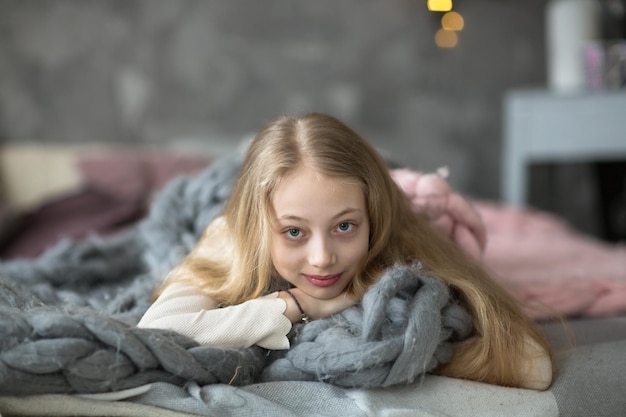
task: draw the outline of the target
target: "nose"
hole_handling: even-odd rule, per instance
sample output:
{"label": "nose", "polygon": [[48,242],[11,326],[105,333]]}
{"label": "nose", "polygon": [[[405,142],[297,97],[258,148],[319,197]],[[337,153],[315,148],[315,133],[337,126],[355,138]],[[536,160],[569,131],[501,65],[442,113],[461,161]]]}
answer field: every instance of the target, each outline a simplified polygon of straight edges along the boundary
{"label": "nose", "polygon": [[310,265],[318,268],[323,269],[334,264],[336,260],[336,255],[332,243],[329,238],[321,237],[316,237],[309,242],[311,242],[308,255]]}

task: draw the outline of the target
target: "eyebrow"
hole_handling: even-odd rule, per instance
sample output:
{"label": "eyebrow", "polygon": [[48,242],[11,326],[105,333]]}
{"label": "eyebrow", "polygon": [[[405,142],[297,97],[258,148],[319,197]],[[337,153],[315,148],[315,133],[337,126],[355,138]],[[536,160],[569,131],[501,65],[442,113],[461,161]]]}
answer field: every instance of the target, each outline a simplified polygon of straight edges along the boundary
{"label": "eyebrow", "polygon": [[[347,208],[333,216],[333,220],[351,213],[357,212],[361,213],[362,211],[361,209],[353,208]],[[286,214],[277,218],[277,220],[291,220],[302,221],[306,222],[306,220],[298,216]]]}

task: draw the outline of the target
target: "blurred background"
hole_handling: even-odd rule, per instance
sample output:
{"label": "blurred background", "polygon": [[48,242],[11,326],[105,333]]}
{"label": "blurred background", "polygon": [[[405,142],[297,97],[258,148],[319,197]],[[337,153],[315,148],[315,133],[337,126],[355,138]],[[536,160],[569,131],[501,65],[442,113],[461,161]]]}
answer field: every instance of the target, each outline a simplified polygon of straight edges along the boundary
{"label": "blurred background", "polygon": [[[42,146],[49,157],[58,146],[81,146],[91,143],[114,147],[152,149],[181,149],[216,157],[232,151],[274,117],[316,111],[331,113],[355,128],[398,164],[426,172],[447,165],[453,187],[477,199],[501,200],[505,124],[503,108],[508,92],[529,89],[543,91],[550,88],[548,79],[546,11],[551,2],[543,0],[456,0],[451,10],[458,14],[455,27],[444,31],[443,12],[429,10],[428,0],[222,0],[0,0],[0,138],[6,150],[26,145]],[[596,164],[562,161],[558,168],[542,162],[529,167],[529,205],[557,212],[581,230],[605,237]],[[624,38],[623,1],[594,1],[600,41]],[[624,171],[619,159],[610,176],[618,186],[611,198],[616,202],[625,195]],[[53,163],[41,158],[19,167],[22,173],[51,167]]]}

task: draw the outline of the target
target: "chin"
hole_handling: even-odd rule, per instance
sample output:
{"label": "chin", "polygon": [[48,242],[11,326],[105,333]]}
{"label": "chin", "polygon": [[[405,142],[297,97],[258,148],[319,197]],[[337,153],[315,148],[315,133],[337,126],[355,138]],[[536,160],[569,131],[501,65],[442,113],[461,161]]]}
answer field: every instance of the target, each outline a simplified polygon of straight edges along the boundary
{"label": "chin", "polygon": [[342,287],[326,288],[316,288],[318,287],[311,288],[310,292],[308,292],[310,296],[319,300],[329,300],[334,298],[340,295],[344,291],[347,286]]}

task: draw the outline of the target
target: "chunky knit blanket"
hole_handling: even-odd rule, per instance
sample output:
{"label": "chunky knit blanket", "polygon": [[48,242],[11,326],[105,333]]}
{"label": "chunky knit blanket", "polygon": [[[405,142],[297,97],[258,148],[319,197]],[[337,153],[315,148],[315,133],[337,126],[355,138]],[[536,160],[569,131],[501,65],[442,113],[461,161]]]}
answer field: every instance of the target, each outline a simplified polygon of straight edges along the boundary
{"label": "chunky knit blanket", "polygon": [[318,380],[345,387],[382,387],[410,382],[450,359],[452,342],[467,337],[472,328],[469,314],[450,299],[447,286],[418,264],[390,268],[366,294],[361,303],[329,318],[294,327],[291,350],[268,352],[256,346],[248,349],[226,349],[204,346],[176,332],[154,329],[141,329],[134,326],[149,306],[151,293],[168,270],[193,248],[208,223],[222,208],[241,163],[240,155],[234,155],[217,162],[195,177],[173,180],[153,202],[150,213],[136,228],[114,237],[103,238],[95,236],[79,241],[64,241],[34,260],[17,260],[0,263],[0,394],[89,393],[116,391],[158,381],[176,384],[225,384],[244,385],[261,381],[294,380]]}

